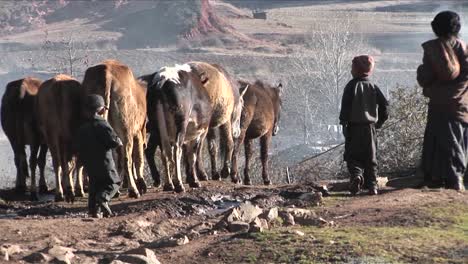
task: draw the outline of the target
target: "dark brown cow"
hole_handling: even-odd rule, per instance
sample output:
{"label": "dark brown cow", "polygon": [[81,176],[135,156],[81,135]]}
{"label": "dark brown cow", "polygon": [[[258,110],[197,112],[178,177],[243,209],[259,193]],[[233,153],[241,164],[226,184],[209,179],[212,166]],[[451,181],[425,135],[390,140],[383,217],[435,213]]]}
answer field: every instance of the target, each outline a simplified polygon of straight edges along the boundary
{"label": "dark brown cow", "polygon": [[[206,136],[212,116],[212,109],[208,94],[202,83],[198,75],[193,73],[191,67],[187,64],[171,67],[164,67],[155,74],[153,80],[150,82],[147,94],[148,104],[148,115],[152,125],[158,125],[152,128],[152,136],[159,134],[162,152],[162,157],[166,172],[166,176],[164,186],[165,191],[175,190],[177,192],[183,192],[185,189],[182,182],[181,171],[182,154],[186,152],[187,168],[187,180],[190,186],[195,188],[200,186],[196,169],[197,157],[200,153],[201,149],[201,144]],[[175,176],[174,182],[173,175]]]}
{"label": "dark brown cow", "polygon": [[268,149],[271,141],[271,137],[277,134],[279,128],[278,124],[280,116],[281,101],[280,96],[282,86],[280,83],[276,88],[258,81],[252,84],[244,81],[239,81],[240,87],[249,87],[244,96],[244,106],[241,118],[241,133],[236,143],[235,150],[233,156],[233,174],[237,175],[238,166],[237,161],[240,145],[244,142],[245,150],[244,184],[249,185],[251,184],[249,173],[249,164],[252,154],[252,148],[251,143],[253,139],[260,138],[262,168],[262,175],[265,186],[271,184],[270,178],[268,172]]}
{"label": "dark brown cow", "polygon": [[[123,142],[123,147],[117,149],[118,156],[116,161],[119,172],[122,178],[126,178],[128,181],[130,197],[138,198],[141,194],[146,192],[146,184],[143,177],[144,161],[144,149],[146,141],[146,107],[145,88],[134,77],[132,72],[129,67],[115,60],[107,60],[98,65],[91,67],[86,71],[83,83],[83,89],[85,94],[98,94],[104,97],[106,105],[109,109],[105,117]],[[133,166],[136,170],[136,176],[133,172]]]}
{"label": "dark brown cow", "polygon": [[30,160],[29,164],[31,172],[31,200],[37,200],[36,181],[35,172],[37,164],[39,164],[40,178],[40,183],[39,192],[43,193],[47,192],[47,186],[44,173],[46,159],[47,147],[45,144],[41,144],[42,139],[37,122],[37,117],[34,110],[34,99],[37,94],[42,81],[28,76],[27,78],[21,79],[8,83],[4,94],[2,98],[1,113],[1,117],[2,127],[12,147],[14,154],[14,160],[17,171],[16,182],[16,191],[23,194],[26,190],[26,178],[29,177],[28,166],[25,148],[26,144],[30,146]]}
{"label": "dark brown cow", "polygon": [[[73,183],[73,172],[76,166],[75,157],[72,146],[74,133],[80,124],[80,108],[81,84],[70,76],[64,75],[58,75],[53,78],[46,81],[42,84],[36,99],[37,101],[36,106],[39,126],[51,153],[56,179],[55,201],[60,201],[65,200],[73,203],[75,195],[75,189]],[[80,186],[80,195],[82,191],[82,186]]]}

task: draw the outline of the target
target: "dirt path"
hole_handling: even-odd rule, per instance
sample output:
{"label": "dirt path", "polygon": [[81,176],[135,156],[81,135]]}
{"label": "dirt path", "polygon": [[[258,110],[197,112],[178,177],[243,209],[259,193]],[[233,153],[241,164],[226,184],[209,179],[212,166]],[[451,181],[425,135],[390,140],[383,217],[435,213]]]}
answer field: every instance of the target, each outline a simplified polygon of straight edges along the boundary
{"label": "dirt path", "polygon": [[[109,219],[92,220],[86,217],[86,200],[82,199],[72,205],[63,203],[14,201],[0,202],[0,244],[18,244],[23,252],[11,255],[12,262],[17,262],[34,252],[43,252],[55,244],[76,249],[73,263],[85,263],[110,262],[115,256],[139,247],[151,247],[152,243],[172,236],[188,235],[190,243],[174,247],[152,247],[161,263],[252,263],[276,262],[295,263],[302,261],[319,262],[340,261],[347,262],[355,258],[376,258],[390,262],[446,262],[463,263],[468,257],[468,195],[449,190],[385,189],[381,195],[349,197],[346,193],[338,192],[324,198],[322,205],[312,209],[320,216],[333,223],[333,227],[275,227],[262,234],[235,234],[212,229],[225,210],[246,201],[251,201],[264,209],[275,206],[284,207],[291,203],[285,193],[306,192],[313,190],[308,186],[240,187],[225,183],[209,182],[203,188],[178,195],[152,189],[141,200],[117,199],[112,205],[119,216]],[[439,235],[438,240],[425,247],[423,241],[434,238],[427,234]],[[303,236],[295,234],[294,230],[304,232]],[[7,193],[2,192],[3,200]],[[371,245],[365,242],[370,239]]]}

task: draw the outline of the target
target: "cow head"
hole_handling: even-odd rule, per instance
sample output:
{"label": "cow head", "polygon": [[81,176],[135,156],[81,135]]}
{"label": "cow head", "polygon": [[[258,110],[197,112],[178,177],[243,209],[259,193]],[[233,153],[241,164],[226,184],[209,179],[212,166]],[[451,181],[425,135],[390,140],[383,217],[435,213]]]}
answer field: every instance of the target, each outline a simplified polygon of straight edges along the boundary
{"label": "cow head", "polygon": [[241,132],[241,126],[240,128],[242,110],[244,105],[244,100],[243,98],[249,87],[249,85],[246,85],[243,89],[242,87],[239,89],[240,93],[239,100],[237,104],[235,106],[232,114],[232,118],[231,122],[232,124],[232,134],[234,138],[238,138],[240,136]]}
{"label": "cow head", "polygon": [[274,111],[275,115],[274,125],[272,135],[274,136],[278,134],[279,130],[280,111],[281,109],[282,103],[281,98],[283,87],[281,82],[277,86],[272,88],[272,93],[271,95],[274,107]]}
{"label": "cow head", "polygon": [[[154,74],[152,80],[149,81],[147,93],[147,105],[149,122],[161,125],[162,120],[166,121],[168,137],[172,140],[176,139],[184,140],[179,134],[183,132],[184,121],[188,119],[190,112],[192,81],[189,75],[191,70],[187,64],[182,65],[177,65],[174,67],[164,67]],[[181,142],[177,142],[177,144],[181,144]]]}

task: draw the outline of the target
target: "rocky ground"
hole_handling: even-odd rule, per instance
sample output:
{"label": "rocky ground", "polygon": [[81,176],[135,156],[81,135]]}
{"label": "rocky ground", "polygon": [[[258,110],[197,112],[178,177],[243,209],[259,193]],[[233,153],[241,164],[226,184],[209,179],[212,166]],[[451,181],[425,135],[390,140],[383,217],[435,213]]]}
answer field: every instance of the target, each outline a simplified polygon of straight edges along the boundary
{"label": "rocky ground", "polygon": [[246,263],[318,263],[325,262],[368,263],[465,263],[468,259],[468,194],[447,190],[401,189],[401,181],[390,181],[379,196],[360,195],[352,197],[342,190],[342,184],[327,184],[331,189],[329,196],[316,184],[265,187],[261,186],[250,187],[238,186],[220,182],[208,182],[202,188],[182,194],[165,193],[153,188],[140,200],[128,199],[125,194],[115,200],[112,206],[118,216],[107,219],[91,219],[86,217],[86,200],[82,199],[73,205],[48,201],[30,202],[7,191],[1,192],[0,213],[0,246],[2,261],[9,263],[34,263],[60,260],[64,263]]}

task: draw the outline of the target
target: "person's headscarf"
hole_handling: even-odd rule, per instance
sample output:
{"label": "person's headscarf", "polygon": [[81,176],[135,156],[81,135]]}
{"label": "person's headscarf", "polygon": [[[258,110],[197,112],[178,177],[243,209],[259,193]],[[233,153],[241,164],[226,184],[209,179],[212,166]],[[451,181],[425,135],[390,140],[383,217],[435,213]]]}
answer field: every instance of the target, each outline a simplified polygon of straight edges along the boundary
{"label": "person's headscarf", "polygon": [[352,61],[352,73],[354,77],[367,77],[371,75],[373,71],[375,62],[374,61],[373,57],[369,55],[359,55],[361,56],[354,57]]}

